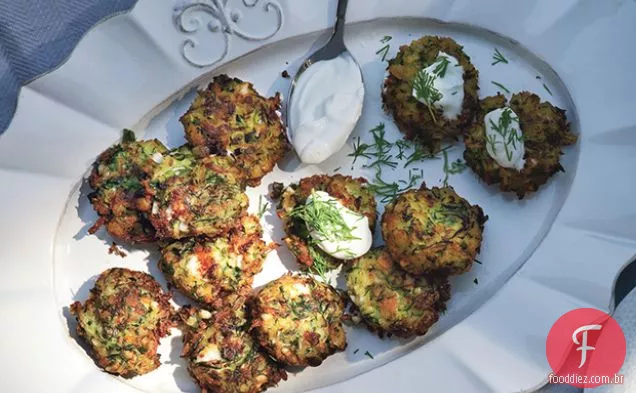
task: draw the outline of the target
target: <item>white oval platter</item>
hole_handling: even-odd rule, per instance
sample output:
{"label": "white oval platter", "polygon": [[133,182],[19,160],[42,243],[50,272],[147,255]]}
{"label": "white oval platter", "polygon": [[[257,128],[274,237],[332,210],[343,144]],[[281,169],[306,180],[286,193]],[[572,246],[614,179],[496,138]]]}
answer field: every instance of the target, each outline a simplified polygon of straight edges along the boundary
{"label": "white oval platter", "polygon": [[[535,390],[544,384],[550,371],[545,356],[545,338],[552,323],[565,312],[582,306],[611,310],[614,280],[636,251],[634,191],[636,159],[636,103],[632,93],[636,78],[629,67],[631,52],[624,50],[635,33],[636,1],[479,1],[461,0],[399,1],[350,0],[346,43],[363,68],[366,89],[364,114],[352,137],[369,141],[369,130],[383,121],[390,141],[401,137],[393,123],[381,110],[380,89],[386,66],[376,51],[385,45],[379,40],[390,35],[388,59],[394,56],[399,46],[426,34],[449,35],[464,46],[479,71],[482,98],[501,90],[491,82],[503,83],[510,91],[531,90],[565,110],[581,140],[562,157],[566,172],[556,176],[535,195],[520,202],[485,185],[469,170],[447,180],[463,196],[482,207],[489,217],[479,261],[470,272],[452,280],[453,294],[448,311],[426,336],[412,341],[382,340],[357,327],[348,329],[348,350],[331,357],[320,367],[301,371],[270,391],[287,392],[313,391],[328,392],[363,391],[512,392]],[[96,155],[118,139],[122,128],[133,127],[141,138],[157,137],[172,148],[185,142],[177,119],[188,108],[197,87],[205,86],[214,75],[224,72],[253,82],[261,94],[287,93],[290,81],[280,76],[284,69],[293,74],[302,60],[328,38],[336,1],[211,0],[173,4],[140,0],[131,13],[110,19],[89,32],[63,67],[23,88],[12,125],[0,139],[1,256],[7,270],[0,303],[3,311],[1,364],[13,372],[3,377],[6,391],[61,392],[197,392],[179,358],[180,338],[177,331],[162,342],[162,368],[129,381],[102,374],[72,336],[73,322],[66,309],[73,300],[84,300],[98,273],[114,265],[149,271],[165,284],[156,267],[156,251],[133,247],[124,259],[106,253],[111,240],[106,235],[88,236],[85,230],[96,220],[81,180]],[[333,158],[318,166],[302,166],[292,152],[258,188],[249,189],[252,212],[272,181],[293,182],[311,174],[340,172],[373,179],[373,173],[359,160],[352,166],[351,142]],[[283,246],[269,257],[255,284],[259,286],[297,266]],[[402,179],[409,169],[420,170],[427,185],[438,185],[443,176],[441,160],[428,160],[404,169],[402,164],[386,180]],[[280,242],[280,225],[271,206],[263,219],[267,238]],[[511,64],[491,66],[494,48],[505,54]],[[458,142],[449,153],[450,161],[460,157],[464,147]]]}

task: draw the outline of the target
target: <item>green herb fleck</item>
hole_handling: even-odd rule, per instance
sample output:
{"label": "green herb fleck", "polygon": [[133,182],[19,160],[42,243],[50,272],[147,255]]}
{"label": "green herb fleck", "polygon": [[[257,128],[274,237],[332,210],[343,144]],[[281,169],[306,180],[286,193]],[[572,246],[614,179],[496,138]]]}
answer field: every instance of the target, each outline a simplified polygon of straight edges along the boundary
{"label": "green herb fleck", "polygon": [[475,285],[478,285],[479,282],[477,278],[476,279],[475,277],[473,281]]}
{"label": "green herb fleck", "polygon": [[353,352],[353,354],[357,354],[359,351],[359,349],[355,349]]}
{"label": "green herb fleck", "polygon": [[379,41],[382,43],[386,43],[390,41],[391,41],[392,37],[393,36],[386,35]]}
{"label": "green herb fleck", "polygon": [[381,48],[377,51],[376,52],[377,55],[381,55],[382,62],[383,61],[385,61],[389,51],[391,45],[387,44]]}
{"label": "green herb fleck", "polygon": [[502,55],[498,48],[495,48],[495,52],[493,56],[492,57],[494,61],[493,62],[491,65],[493,65],[493,66],[499,63],[509,64],[507,63],[509,63],[507,59]]}
{"label": "green herb fleck", "polygon": [[444,164],[443,169],[445,176],[443,180],[443,185],[448,187],[448,179],[450,175],[458,174],[463,172],[467,167],[466,163],[460,159],[457,160],[449,164],[448,159],[447,151],[443,149],[442,154],[443,152]]}
{"label": "green herb fleck", "polygon": [[333,172],[338,172],[341,168],[342,167],[338,167],[334,169]]}
{"label": "green herb fleck", "polygon": [[263,196],[259,194],[258,214],[259,219],[262,219],[265,213],[268,209],[269,207],[269,203],[267,202],[263,203]]}
{"label": "green herb fleck", "polygon": [[483,263],[479,260],[475,259],[475,261],[474,262],[481,265]]}
{"label": "green herb fleck", "polygon": [[131,130],[126,128],[127,129],[123,129],[122,138],[122,143],[127,144],[125,143],[130,143],[135,142],[136,139],[134,131]]}
{"label": "green herb fleck", "polygon": [[368,351],[365,351],[365,355],[371,359],[374,359],[373,355]]}
{"label": "green herb fleck", "polygon": [[552,92],[544,82],[543,85],[543,86],[546,91],[552,96],[553,94]]}
{"label": "green herb fleck", "polygon": [[500,88],[505,91],[505,92],[510,93],[510,90],[509,90],[502,84],[495,81],[491,81],[492,84]]}

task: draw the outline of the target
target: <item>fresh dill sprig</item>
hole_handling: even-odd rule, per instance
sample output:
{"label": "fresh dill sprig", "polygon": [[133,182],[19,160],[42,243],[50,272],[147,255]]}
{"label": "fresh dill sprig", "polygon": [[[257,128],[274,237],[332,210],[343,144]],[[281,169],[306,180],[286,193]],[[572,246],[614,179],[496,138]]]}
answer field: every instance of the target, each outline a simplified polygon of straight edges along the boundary
{"label": "fresh dill sprig", "polygon": [[382,43],[386,43],[390,41],[391,41],[392,37],[393,36],[386,35],[379,41]]}
{"label": "fresh dill sprig", "polygon": [[491,65],[493,65],[493,66],[499,63],[509,64],[507,63],[509,63],[507,59],[502,55],[498,48],[495,48],[495,52],[493,56],[492,57],[494,61],[493,62]]}
{"label": "fresh dill sprig", "polygon": [[356,160],[360,157],[363,157],[369,159],[372,157],[367,152],[372,146],[365,143],[361,143],[360,137],[357,137],[357,140],[353,142],[354,151],[347,156],[349,156],[354,158],[352,165],[355,164]]}
{"label": "fresh dill sprig", "polygon": [[376,52],[377,55],[381,55],[382,62],[383,61],[385,61],[389,51],[391,45],[387,44],[381,48],[377,51]]}
{"label": "fresh dill sprig", "polygon": [[402,160],[406,157],[405,154],[407,149],[411,148],[412,144],[408,141],[404,139],[401,139],[397,141],[396,140],[395,145],[398,149],[398,153],[396,156],[397,159]]}
{"label": "fresh dill sprig", "polygon": [[[490,125],[495,131],[498,134],[502,137],[505,153],[508,160],[512,159],[513,152],[510,147],[512,146],[512,149],[516,149],[516,143],[524,140],[523,135],[519,134],[517,129],[511,126],[513,122],[518,122],[518,118],[512,115],[512,110],[508,107],[506,107],[501,114],[497,124],[490,118]],[[494,154],[496,142],[494,137],[487,137],[487,140]]]}
{"label": "fresh dill sprig", "polygon": [[428,107],[429,111],[434,122],[436,122],[436,118],[433,107],[434,103],[442,99],[443,95],[439,90],[434,87],[434,82],[437,77],[438,76],[430,74],[423,70],[420,70],[416,75],[413,83],[414,91],[417,99]]}
{"label": "fresh dill sprig", "polygon": [[269,203],[267,202],[266,201],[263,205],[263,196],[259,194],[258,214],[259,219],[262,219],[265,213],[269,208]]}
{"label": "fresh dill sprig", "polygon": [[500,88],[506,92],[506,93],[510,93],[510,89],[509,91],[504,85],[500,83],[495,81],[491,81],[492,84]]}
{"label": "fresh dill sprig", "polygon": [[430,150],[416,143],[413,153],[407,157],[407,161],[404,165],[404,168],[408,167],[410,164],[424,160],[431,159],[440,159],[440,153],[447,150],[451,148],[451,146],[444,147],[439,153],[434,153]]}
{"label": "fresh dill sprig", "polygon": [[336,241],[360,240],[352,234],[355,228],[351,228],[343,218],[337,206],[335,200],[321,200],[313,189],[308,203],[303,204],[290,211],[290,218],[297,218],[305,222],[309,230],[317,235],[321,240]]}
{"label": "fresh dill sprig", "polygon": [[441,78],[444,78],[449,64],[450,64],[450,62],[447,57],[443,56],[439,56],[433,65],[437,65],[436,66],[433,71],[434,74]]}
{"label": "fresh dill sprig", "polygon": [[385,127],[384,123],[378,123],[380,124],[371,130],[370,131],[374,139],[374,143],[371,147],[374,149],[369,153],[375,160],[364,166],[370,168],[375,167],[381,171],[383,165],[393,168],[397,167],[398,163],[393,160],[393,156],[389,154],[393,146],[394,145],[385,138]]}
{"label": "fresh dill sprig", "polygon": [[353,352],[353,354],[357,354],[359,352],[359,348],[356,348]]}
{"label": "fresh dill sprig", "polygon": [[448,155],[446,150],[442,150],[444,162],[443,169],[445,176],[443,180],[443,185],[448,187],[448,179],[450,175],[458,174],[463,172],[467,167],[466,163],[460,159],[458,159],[450,163],[449,163],[448,159]]}
{"label": "fresh dill sprig", "polygon": [[365,350],[365,355],[371,359],[374,359],[373,355],[367,350],[366,352]]}
{"label": "fresh dill sprig", "polygon": [[383,180],[380,173],[376,172],[375,181],[369,185],[369,188],[378,196],[382,198],[381,203],[387,203],[393,200],[401,193],[415,186],[423,177],[423,172],[421,169],[417,172],[412,169],[409,172],[409,176],[408,180],[400,180],[397,182],[393,182],[389,183]]}
{"label": "fresh dill sprig", "polygon": [[553,94],[551,90],[549,88],[544,82],[543,85],[543,86],[546,91],[552,96]]}

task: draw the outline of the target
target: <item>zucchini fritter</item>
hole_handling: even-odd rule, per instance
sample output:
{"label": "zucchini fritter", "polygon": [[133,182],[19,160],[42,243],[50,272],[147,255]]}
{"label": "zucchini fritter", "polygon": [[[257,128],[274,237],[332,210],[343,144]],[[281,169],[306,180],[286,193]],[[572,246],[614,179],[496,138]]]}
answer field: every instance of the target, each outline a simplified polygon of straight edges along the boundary
{"label": "zucchini fritter", "polygon": [[376,216],[376,203],[374,194],[367,186],[367,180],[363,178],[354,178],[337,174],[332,176],[322,175],[316,175],[303,179],[297,184],[293,184],[286,188],[281,197],[277,211],[278,216],[282,219],[286,236],[283,240],[302,266],[309,268],[313,266],[315,258],[321,258],[331,268],[337,267],[342,261],[331,256],[318,247],[310,244],[311,236],[304,221],[298,218],[292,218],[288,215],[297,207],[305,204],[312,191],[323,191],[338,199],[341,204],[351,210],[367,217],[371,231],[375,228]]}
{"label": "zucchini fritter", "polygon": [[446,310],[446,303],[450,297],[450,285],[445,277],[441,276],[433,278],[424,276],[416,277],[409,274],[402,270],[385,249],[383,247],[374,249],[355,261],[349,267],[347,273],[347,290],[351,299],[370,330],[377,332],[381,337],[385,334],[406,338],[425,334],[433,324],[438,321],[440,312]]}
{"label": "zucchini fritter", "polygon": [[184,346],[182,355],[187,361],[187,367],[190,374],[200,386],[202,393],[259,393],[287,378],[286,372],[268,357],[262,353],[242,322],[231,310],[213,314],[205,310],[199,310],[186,305],[180,312],[184,333],[183,338]]}
{"label": "zucchini fritter", "polygon": [[[452,39],[447,37],[425,36],[407,45],[401,46],[398,55],[393,59],[389,60],[388,73],[382,94],[385,110],[393,115],[395,121],[401,131],[406,135],[407,139],[419,141],[422,145],[435,152],[439,150],[443,141],[449,139],[456,140],[463,134],[473,121],[478,105],[478,72],[472,64],[469,57],[463,51],[463,47],[459,45]],[[456,58],[464,70],[464,95],[462,113],[455,119],[449,119],[445,117],[442,110],[435,108],[435,118],[432,117],[428,108],[412,96],[414,80],[418,72],[434,63],[440,51],[444,52]]]}
{"label": "zucchini fritter", "polygon": [[427,189],[423,183],[419,190],[410,190],[401,194],[386,207],[382,220],[382,231],[387,249],[393,258],[408,272],[415,275],[422,275],[428,273],[436,273],[454,275],[469,271],[481,245],[484,226],[487,219],[479,205],[471,205],[450,187]]}
{"label": "zucchini fritter", "polygon": [[242,217],[241,226],[233,230],[226,236],[211,239],[193,238],[167,243],[162,248],[162,257],[159,266],[169,282],[189,297],[204,304],[212,310],[218,310],[243,304],[251,290],[254,276],[262,270],[262,265],[268,253],[275,248],[276,244],[267,244],[261,239],[262,229],[258,218],[252,215]]}
{"label": "zucchini fritter", "polygon": [[186,237],[203,235],[213,237],[223,235],[240,224],[240,220],[246,213],[248,205],[248,198],[244,191],[245,184],[243,174],[231,157],[223,156],[208,156],[197,160],[187,146],[183,146],[170,154],[161,164],[157,170],[151,186],[156,194],[150,218],[159,239],[181,239]]}
{"label": "zucchini fritter", "polygon": [[252,320],[252,328],[259,343],[274,359],[283,364],[291,366],[319,366],[325,358],[336,352],[344,350],[346,346],[346,339],[342,321],[344,302],[336,290],[307,276],[293,275],[289,273],[263,287],[254,297],[251,304]]}
{"label": "zucchini fritter", "polygon": [[233,155],[236,159],[237,165],[245,171],[249,186],[258,186],[263,176],[272,171],[274,166],[284,155],[290,149],[279,114],[281,100],[278,93],[272,98],[265,98],[259,95],[251,83],[223,75],[215,77],[206,90],[200,92],[189,109],[180,119],[185,129],[186,139],[194,146],[208,154]]}
{"label": "zucchini fritter", "polygon": [[112,268],[100,274],[87,300],[83,305],[78,301],[70,306],[71,312],[77,319],[77,334],[90,346],[91,354],[98,366],[107,372],[127,378],[147,373],[157,368],[160,364],[157,350],[160,338],[167,335],[171,324],[172,309],[169,303],[170,296],[163,293],[159,284],[149,274],[122,268]]}
{"label": "zucchini fritter", "polygon": [[145,190],[144,183],[153,173],[163,154],[167,152],[167,148],[157,140],[136,141],[133,132],[125,129],[122,142],[111,147],[101,153],[95,162],[89,178],[89,184],[94,191],[88,195],[89,200],[100,217],[96,223],[89,229],[89,233],[95,233],[103,224],[110,235],[120,240],[132,242],[150,242],[155,240],[155,231],[147,217],[153,201]]}
{"label": "zucchini fritter", "polygon": [[570,127],[565,115],[565,111],[554,106],[547,102],[541,102],[539,96],[528,92],[521,92],[512,96],[508,106],[517,114],[523,136],[525,148],[525,165],[521,171],[501,166],[487,153],[484,117],[493,110],[503,108],[507,105],[506,98],[500,94],[496,96],[488,97],[481,101],[481,109],[477,116],[476,122],[469,130],[465,138],[466,149],[464,155],[467,165],[483,179],[489,185],[498,183],[501,190],[505,192],[514,192],[521,200],[526,194],[537,191],[539,187],[547,182],[549,178],[558,172],[564,170],[560,163],[563,147],[576,143],[578,137],[570,131]]}

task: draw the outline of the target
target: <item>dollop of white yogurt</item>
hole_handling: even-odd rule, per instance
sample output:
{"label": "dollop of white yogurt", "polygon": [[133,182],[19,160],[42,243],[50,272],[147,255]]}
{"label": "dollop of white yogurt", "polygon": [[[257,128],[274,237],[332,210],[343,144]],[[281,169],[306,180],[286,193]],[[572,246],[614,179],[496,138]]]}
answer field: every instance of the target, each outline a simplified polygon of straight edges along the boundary
{"label": "dollop of white yogurt", "polygon": [[303,163],[317,164],[322,162],[341,149],[357,123],[361,115],[364,97],[364,88],[362,80],[361,71],[350,54],[345,53],[333,59],[316,62],[304,71],[296,82],[291,99],[289,110],[292,145]]}
{"label": "dollop of white yogurt", "polygon": [[491,158],[495,160],[500,166],[507,168],[513,168],[521,172],[525,164],[525,147],[522,132],[517,114],[510,107],[504,107],[492,111],[487,114],[484,119],[485,125],[486,145],[486,149]]}
{"label": "dollop of white yogurt", "polygon": [[[440,50],[437,58],[430,66],[423,69],[419,72],[427,74],[433,78],[433,87],[441,94],[441,98],[432,104],[436,107],[442,109],[445,117],[451,120],[456,119],[461,113],[463,108],[464,92],[464,81],[463,77],[464,69],[456,58]],[[412,93],[413,97],[424,104],[429,104],[421,98],[414,85]]]}
{"label": "dollop of white yogurt", "polygon": [[338,259],[347,260],[357,258],[367,253],[371,247],[372,243],[372,235],[367,217],[351,210],[346,207],[337,199],[325,192],[321,191],[314,191],[308,198],[306,203],[309,204],[316,200],[328,203],[336,209],[351,232],[348,239],[338,239],[328,238],[309,227],[310,234],[317,243],[318,247],[328,254]]}

